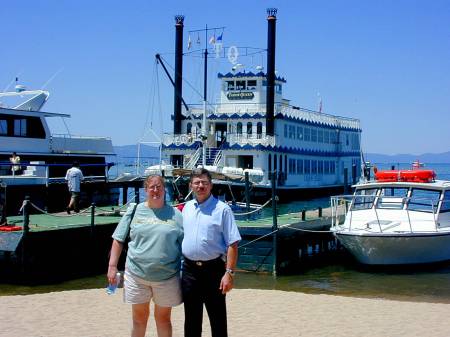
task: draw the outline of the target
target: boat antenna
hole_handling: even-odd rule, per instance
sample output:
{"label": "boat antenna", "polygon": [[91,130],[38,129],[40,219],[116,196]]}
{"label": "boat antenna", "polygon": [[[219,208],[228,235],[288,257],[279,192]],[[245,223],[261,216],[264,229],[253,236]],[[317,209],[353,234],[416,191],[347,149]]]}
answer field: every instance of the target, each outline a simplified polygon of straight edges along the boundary
{"label": "boat antenna", "polygon": [[62,67],[52,75],[44,84],[41,89],[44,89],[58,74],[63,71],[64,67]]}
{"label": "boat antenna", "polygon": [[6,92],[11,86],[12,85],[16,82],[16,84],[17,84],[19,76],[20,76],[23,71],[24,70],[22,70],[17,73],[17,74],[11,82],[4,88],[2,92]]}

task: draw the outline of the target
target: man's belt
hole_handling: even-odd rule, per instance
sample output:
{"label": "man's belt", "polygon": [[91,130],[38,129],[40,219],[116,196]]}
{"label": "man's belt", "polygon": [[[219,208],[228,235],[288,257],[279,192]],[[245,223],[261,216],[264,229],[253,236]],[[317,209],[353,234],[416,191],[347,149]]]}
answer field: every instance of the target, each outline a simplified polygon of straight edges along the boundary
{"label": "man's belt", "polygon": [[214,259],[203,261],[199,260],[197,261],[191,260],[185,257],[183,257],[184,261],[187,265],[190,265],[198,267],[205,267],[216,264],[220,263],[224,264],[224,262],[221,257],[220,255],[219,257],[218,257]]}

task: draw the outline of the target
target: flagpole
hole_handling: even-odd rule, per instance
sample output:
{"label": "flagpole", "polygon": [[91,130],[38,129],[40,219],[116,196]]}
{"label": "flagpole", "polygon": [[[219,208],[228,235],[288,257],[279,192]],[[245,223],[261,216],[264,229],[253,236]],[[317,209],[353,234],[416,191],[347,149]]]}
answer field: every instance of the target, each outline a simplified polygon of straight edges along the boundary
{"label": "flagpole", "polygon": [[202,130],[202,140],[203,144],[202,155],[202,162],[204,168],[206,166],[207,138],[206,122],[207,122],[207,86],[207,67],[208,45],[208,41],[207,39],[208,27],[206,23],[205,34],[205,38],[204,61],[204,88],[203,107]]}
{"label": "flagpole", "polygon": [[203,31],[205,32],[205,46],[203,54],[204,56],[204,81],[203,104],[202,128],[201,132],[202,148],[202,158],[203,168],[206,164],[207,144],[208,133],[207,130],[207,71],[208,63],[207,65],[208,51],[208,31],[220,29],[224,30],[225,27],[220,27],[208,28],[207,23],[204,29],[196,30],[192,30],[188,33],[199,33]]}

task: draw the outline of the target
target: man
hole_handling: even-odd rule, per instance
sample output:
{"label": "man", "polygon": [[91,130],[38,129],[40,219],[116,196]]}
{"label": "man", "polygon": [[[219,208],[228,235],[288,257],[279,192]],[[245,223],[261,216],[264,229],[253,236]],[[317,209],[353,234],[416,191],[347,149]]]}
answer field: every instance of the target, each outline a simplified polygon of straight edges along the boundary
{"label": "man", "polygon": [[21,174],[21,168],[20,163],[21,159],[20,158],[15,151],[14,153],[13,151],[12,155],[9,160],[10,160],[11,164],[13,164],[11,167],[12,174],[15,175]]}
{"label": "man", "polygon": [[73,168],[68,169],[66,175],[65,179],[68,183],[68,188],[71,195],[70,201],[68,207],[66,208],[68,215],[72,209],[77,213],[79,212],[80,183],[84,178],[82,172],[79,168],[79,164],[76,160],[71,167]]}
{"label": "man", "polygon": [[190,186],[196,198],[186,203],[183,212],[184,239],[182,245],[182,252],[184,257],[182,277],[182,287],[185,316],[185,337],[200,337],[202,332],[203,305],[205,305],[210,321],[212,337],[227,337],[227,324],[225,294],[233,288],[234,271],[238,255],[238,243],[241,239],[233,214],[229,206],[211,195],[212,181],[210,173],[206,169],[200,168],[195,170],[191,173]]}

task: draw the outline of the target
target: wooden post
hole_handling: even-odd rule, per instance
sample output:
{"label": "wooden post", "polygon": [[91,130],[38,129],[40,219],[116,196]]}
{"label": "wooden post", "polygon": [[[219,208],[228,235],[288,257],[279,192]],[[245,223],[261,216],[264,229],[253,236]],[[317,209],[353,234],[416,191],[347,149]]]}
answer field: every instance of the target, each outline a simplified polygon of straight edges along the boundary
{"label": "wooden post", "polygon": [[122,191],[122,204],[124,205],[128,204],[127,203],[128,187],[129,186],[123,186]]}
{"label": "wooden post", "polygon": [[345,195],[348,194],[349,190],[348,192],[348,168],[344,168],[344,193]]}
{"label": "wooden post", "polygon": [[272,198],[272,206],[273,220],[272,231],[276,231],[272,234],[273,242],[273,276],[277,276],[277,232],[278,228],[277,221],[277,205],[276,184],[276,171],[274,171],[271,175]]}
{"label": "wooden post", "polygon": [[[247,172],[245,172],[245,189],[246,207],[246,211],[247,213],[250,212],[250,199],[249,182],[249,173]],[[247,215],[246,217],[247,221],[249,219],[249,215]]]}
{"label": "wooden post", "polygon": [[89,253],[90,255],[89,262],[90,272],[94,272],[98,260],[97,258],[95,240],[95,211],[96,205],[95,207],[95,202],[92,202],[91,207],[91,213],[90,234],[90,247]]}
{"label": "wooden post", "polygon": [[139,187],[135,187],[135,198],[134,202],[137,203],[139,203],[140,196],[139,195]]}
{"label": "wooden post", "polygon": [[305,221],[306,219],[306,210],[302,210],[301,215],[302,213],[301,217],[302,221]]}
{"label": "wooden post", "polygon": [[322,216],[322,207],[318,207],[318,217],[321,218]]}
{"label": "wooden post", "polygon": [[21,267],[22,273],[24,273],[25,275],[26,267],[26,253],[27,239],[29,231],[29,208],[30,198],[29,196],[25,196],[25,198],[22,210],[23,218],[23,229],[22,246]]}

